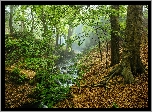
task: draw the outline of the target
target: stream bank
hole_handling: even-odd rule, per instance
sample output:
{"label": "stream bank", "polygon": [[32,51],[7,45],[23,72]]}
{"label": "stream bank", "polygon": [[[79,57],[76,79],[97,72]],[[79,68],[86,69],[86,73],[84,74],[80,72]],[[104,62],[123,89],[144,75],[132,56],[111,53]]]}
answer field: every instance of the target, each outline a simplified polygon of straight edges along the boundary
{"label": "stream bank", "polygon": [[[77,61],[70,61],[73,59],[67,59],[60,61],[60,63],[56,66],[59,70],[59,74],[56,76],[61,77],[54,80],[57,85],[56,87],[58,90],[61,86],[61,88],[65,88],[66,91],[66,88],[70,88],[71,86],[75,84],[76,81],[79,76],[76,64]],[[33,103],[24,104],[18,108],[47,108],[49,107],[46,102],[42,102],[47,100],[41,100],[41,102]],[[64,91],[60,91],[60,93],[56,93],[57,96],[61,94],[64,94]],[[54,91],[53,89],[52,93]],[[57,100],[60,101],[60,99]],[[58,98],[60,98],[59,96]],[[62,101],[62,98],[61,99]]]}

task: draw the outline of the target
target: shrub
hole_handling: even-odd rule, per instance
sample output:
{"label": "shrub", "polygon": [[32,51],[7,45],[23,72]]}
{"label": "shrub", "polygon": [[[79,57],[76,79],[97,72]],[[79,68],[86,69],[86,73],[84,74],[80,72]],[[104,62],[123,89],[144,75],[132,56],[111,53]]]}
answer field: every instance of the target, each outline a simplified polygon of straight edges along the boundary
{"label": "shrub", "polygon": [[20,75],[20,69],[16,67],[12,70],[12,74],[16,75]]}
{"label": "shrub", "polygon": [[37,73],[36,77],[37,81],[39,81],[39,83],[37,83],[37,85],[35,89],[35,92],[39,94],[35,95],[37,96],[37,99],[41,101],[50,108],[56,103],[59,101],[64,99],[65,97],[66,99],[66,94],[68,94],[70,90],[70,88],[69,87],[65,87],[61,85],[57,84],[56,80],[58,80],[62,82],[60,83],[65,83],[67,80],[71,78],[71,77],[67,75],[63,76],[63,74],[56,75],[52,74],[50,74],[46,71],[39,71],[39,73]]}
{"label": "shrub", "polygon": [[10,78],[12,81],[13,82],[17,84],[21,84],[25,82],[27,80],[28,80],[25,74],[21,74],[20,71],[20,69],[16,67],[12,70]]}

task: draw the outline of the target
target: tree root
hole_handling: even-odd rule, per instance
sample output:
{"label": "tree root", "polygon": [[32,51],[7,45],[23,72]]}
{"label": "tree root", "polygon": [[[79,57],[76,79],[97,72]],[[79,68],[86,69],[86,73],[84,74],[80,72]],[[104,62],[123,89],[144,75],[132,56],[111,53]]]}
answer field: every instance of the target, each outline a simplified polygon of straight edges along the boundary
{"label": "tree root", "polygon": [[104,78],[106,79],[102,81],[98,84],[93,86],[101,86],[102,85],[105,89],[106,91],[108,87],[108,85],[107,87],[109,80],[110,82],[110,78],[111,80],[114,76],[119,75],[119,72],[120,74],[122,70],[122,66],[119,64],[115,66],[112,71],[108,72],[110,73]]}
{"label": "tree root", "polygon": [[124,78],[124,84],[130,84],[134,82],[134,78],[132,73],[131,70],[130,64],[128,62],[122,63],[123,62],[120,63],[116,66],[115,67],[108,75],[109,76],[106,76],[105,80],[101,82],[100,83],[100,84],[104,83],[106,91],[107,89],[108,82],[110,81],[110,78],[111,80],[114,76],[118,75],[122,75]]}
{"label": "tree root", "polygon": [[[110,72],[108,76],[106,76],[105,80],[104,80],[97,84],[93,84],[95,83],[88,85],[80,85],[80,87],[84,88],[87,87],[91,87],[89,88],[94,87],[104,87],[106,89],[109,87],[107,85],[111,78],[112,78],[117,74],[121,72],[121,67],[118,65],[117,64],[111,72]],[[74,88],[80,88],[78,87],[71,87]]]}
{"label": "tree root", "polygon": [[[114,76],[118,75],[122,75],[124,78],[124,84],[130,84],[134,82],[134,78],[132,72],[131,71],[131,67],[129,63],[129,61],[125,60],[125,62],[122,62],[114,66],[113,70],[110,71],[108,75],[104,77],[106,79],[102,81],[97,84],[94,84],[94,83],[90,85],[80,85],[80,87],[104,87],[105,89],[106,91],[108,87],[108,85],[107,87],[109,80],[110,82],[110,78],[111,80]],[[74,88],[79,88],[77,87],[71,87]]]}

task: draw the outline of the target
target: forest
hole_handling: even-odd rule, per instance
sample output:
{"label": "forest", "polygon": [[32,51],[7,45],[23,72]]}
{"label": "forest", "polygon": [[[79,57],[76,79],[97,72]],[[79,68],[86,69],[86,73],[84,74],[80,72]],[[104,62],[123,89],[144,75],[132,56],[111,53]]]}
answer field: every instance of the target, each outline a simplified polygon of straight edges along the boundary
{"label": "forest", "polygon": [[5,5],[5,108],[149,108],[148,89],[148,5]]}

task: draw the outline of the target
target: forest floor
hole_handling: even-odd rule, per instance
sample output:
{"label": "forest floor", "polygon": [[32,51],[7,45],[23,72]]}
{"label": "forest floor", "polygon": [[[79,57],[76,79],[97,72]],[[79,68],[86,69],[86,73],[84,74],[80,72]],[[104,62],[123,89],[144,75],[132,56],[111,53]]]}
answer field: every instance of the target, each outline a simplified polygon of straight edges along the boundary
{"label": "forest floor", "polygon": [[[10,77],[11,77],[12,73],[11,75],[11,71],[14,67],[15,66],[11,66],[8,70],[8,68],[4,69],[6,70],[5,75],[5,108],[17,108],[21,106],[22,104],[29,103],[33,101],[35,101],[35,99],[29,97],[29,95],[33,93],[32,89],[33,89],[37,86],[30,85],[29,82],[26,82],[22,84],[18,84],[14,83],[16,81],[12,81]],[[20,71],[29,75],[28,77],[31,78],[33,78],[35,74],[35,72],[34,71],[26,70],[22,70]]]}
{"label": "forest floor", "polygon": [[[106,61],[107,59],[108,67],[110,64],[110,52],[108,52],[108,58],[106,58],[106,52],[102,52],[102,62],[100,59],[100,55],[99,50],[95,49],[93,50],[86,56],[81,60],[80,60],[86,67],[86,65],[90,67],[90,68],[83,76],[82,80],[80,80],[80,87],[79,87],[75,85],[71,86],[71,90],[70,93],[72,97],[59,102],[53,107],[56,108],[112,108],[114,102],[115,103],[120,107],[118,108],[144,108],[148,107],[148,42],[144,43],[146,44],[142,44],[141,49],[141,58],[146,70],[145,74],[139,74],[139,76],[135,77],[135,83],[131,84],[128,84],[124,85],[123,82],[123,77],[119,76],[116,76],[111,79],[108,84],[108,88],[106,91],[104,87],[94,87],[88,86],[86,87],[85,85],[97,84],[103,80],[104,78],[112,68],[113,67],[109,67],[106,70]],[[9,76],[10,78],[10,75],[9,70],[6,70],[5,77],[5,108],[13,108],[18,107],[25,103],[34,101],[35,99],[30,98],[27,96],[33,92],[31,90],[36,86],[31,86],[30,84],[26,83],[25,83],[21,85],[17,85],[10,81]],[[29,72],[28,74],[32,75],[35,73],[32,71],[28,71],[24,70],[23,72]],[[120,54],[122,51],[122,49],[120,49]]]}
{"label": "forest floor", "polygon": [[[145,74],[139,74],[139,75],[135,77],[135,83],[131,84],[128,84],[124,85],[123,82],[123,77],[121,76],[116,76],[111,79],[108,84],[108,88],[106,91],[104,87],[92,87],[91,84],[97,84],[101,82],[108,73],[113,67],[109,67],[106,69],[106,52],[103,52],[102,56],[103,56],[102,61],[101,62],[100,57],[99,50],[92,50],[82,61],[84,65],[91,66],[91,69],[87,71],[84,75],[82,80],[80,82],[80,87],[74,85],[71,87],[71,91],[70,93],[72,97],[64,100],[58,103],[53,107],[56,108],[113,108],[115,102],[119,108],[147,108],[148,106],[148,42],[141,45],[141,53],[140,55],[146,71]],[[108,67],[110,64],[110,58],[107,59]],[[111,57],[110,56],[110,52],[108,52],[108,57]],[[120,55],[122,52],[122,47],[120,50]],[[88,84],[89,85],[91,86],[89,88]]]}

